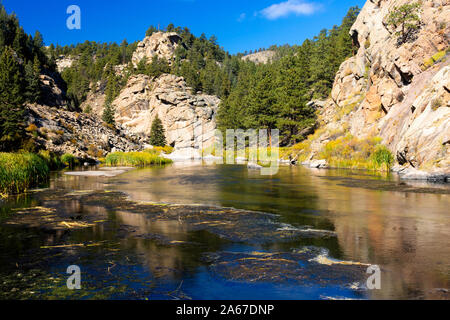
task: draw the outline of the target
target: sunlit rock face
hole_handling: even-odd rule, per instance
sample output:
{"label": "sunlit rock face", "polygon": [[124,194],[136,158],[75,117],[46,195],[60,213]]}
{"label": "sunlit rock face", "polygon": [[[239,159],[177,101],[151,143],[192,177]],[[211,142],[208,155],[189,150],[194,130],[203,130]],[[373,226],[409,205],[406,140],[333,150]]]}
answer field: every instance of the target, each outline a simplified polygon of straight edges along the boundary
{"label": "sunlit rock face", "polygon": [[182,38],[178,34],[174,32],[170,33],[161,32],[157,32],[149,37],[144,38],[144,40],[139,43],[136,50],[133,55],[132,60],[135,67],[142,59],[146,58],[148,63],[151,63],[153,58],[157,57],[161,59],[165,59],[171,63],[174,57],[175,51],[182,43]]}
{"label": "sunlit rock face", "polygon": [[249,61],[253,62],[257,64],[266,64],[270,62],[275,58],[276,54],[276,52],[271,50],[265,50],[267,51],[263,51],[247,55],[243,57],[242,56],[242,60]]}
{"label": "sunlit rock face", "polygon": [[57,71],[61,73],[62,72],[66,69],[67,69],[73,66],[73,64],[79,59],[78,55],[77,57],[73,57],[61,55],[56,59]]}
{"label": "sunlit rock face", "polygon": [[213,144],[216,125],[215,119],[220,101],[218,97],[202,94],[194,95],[183,79],[174,75],[165,74],[155,79],[142,75],[130,77],[126,86],[113,103],[116,108],[116,121],[122,124],[132,132],[146,136],[150,135],[152,124],[157,115],[162,121],[166,132],[167,143],[179,149],[189,148],[202,149]]}
{"label": "sunlit rock face", "polygon": [[36,130],[39,134],[34,140],[37,146],[56,153],[61,154],[69,153],[80,159],[93,160],[97,160],[114,151],[137,151],[141,150],[143,143],[138,136],[126,131],[123,127],[119,126],[114,129],[104,125],[102,121],[96,116],[62,110],[42,105],[34,104],[27,106],[26,115],[28,125],[32,125],[36,126]]}
{"label": "sunlit rock face", "polygon": [[[357,50],[356,54],[342,64],[336,77],[330,98],[320,116],[325,132],[317,141],[316,151],[320,149],[320,143],[327,140],[328,133],[338,128],[348,128],[349,132],[358,137],[380,136],[402,165],[408,165],[430,172],[450,172],[450,157],[449,153],[450,135],[450,62],[448,56],[450,25],[447,20],[450,15],[450,1],[423,1],[420,30],[407,42],[399,45],[398,38],[386,22],[388,14],[397,6],[410,2],[406,0],[367,1],[351,31]],[[442,59],[429,63],[431,57],[437,54],[444,55]]]}

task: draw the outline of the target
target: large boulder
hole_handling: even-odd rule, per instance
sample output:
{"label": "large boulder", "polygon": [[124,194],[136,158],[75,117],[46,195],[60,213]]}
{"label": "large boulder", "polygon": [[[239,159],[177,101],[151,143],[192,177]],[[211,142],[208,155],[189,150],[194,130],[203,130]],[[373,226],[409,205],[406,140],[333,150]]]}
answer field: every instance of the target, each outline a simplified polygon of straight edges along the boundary
{"label": "large boulder", "polygon": [[178,149],[189,148],[203,149],[213,145],[216,126],[215,118],[220,101],[218,97],[202,94],[195,95],[185,82],[183,78],[168,74],[165,74],[155,79],[142,75],[132,76],[125,87],[113,103],[116,108],[116,122],[121,124],[134,133],[149,136],[151,132],[151,126],[156,116],[160,117],[166,132],[167,143]]}
{"label": "large boulder", "polygon": [[139,43],[136,50],[133,55],[132,60],[135,67],[141,60],[145,58],[147,59],[147,63],[151,63],[153,58],[156,57],[167,60],[170,64],[173,60],[175,51],[182,43],[182,39],[177,33],[173,32],[169,33],[161,32],[156,32]]}

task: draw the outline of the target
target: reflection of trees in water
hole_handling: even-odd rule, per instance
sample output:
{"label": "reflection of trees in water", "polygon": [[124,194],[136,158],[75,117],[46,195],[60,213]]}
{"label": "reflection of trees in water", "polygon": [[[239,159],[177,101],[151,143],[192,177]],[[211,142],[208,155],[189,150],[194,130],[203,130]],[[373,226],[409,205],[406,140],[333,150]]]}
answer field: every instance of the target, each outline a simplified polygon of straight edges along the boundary
{"label": "reflection of trees in water", "polygon": [[123,224],[133,227],[132,234],[124,241],[124,245],[135,250],[143,255],[144,263],[151,271],[155,277],[162,277],[176,279],[182,279],[189,275],[194,274],[199,266],[203,265],[202,258],[204,252],[220,250],[224,243],[220,238],[205,231],[189,231],[187,226],[179,221],[173,220],[169,221],[159,220],[157,221],[148,219],[145,215],[121,211],[116,213],[117,219]]}

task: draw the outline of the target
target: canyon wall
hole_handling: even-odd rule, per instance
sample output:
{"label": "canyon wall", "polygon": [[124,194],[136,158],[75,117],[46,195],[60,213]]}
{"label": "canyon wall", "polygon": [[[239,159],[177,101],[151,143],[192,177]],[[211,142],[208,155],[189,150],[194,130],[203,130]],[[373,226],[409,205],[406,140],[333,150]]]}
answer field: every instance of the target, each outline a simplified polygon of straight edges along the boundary
{"label": "canyon wall", "polygon": [[351,34],[358,52],[342,64],[337,74],[330,98],[321,109],[319,117],[323,133],[314,142],[316,153],[324,145],[337,130],[342,130],[358,137],[380,136],[395,156],[399,165],[423,170],[429,172],[439,172],[450,173],[450,68],[449,49],[450,27],[450,0],[431,0],[422,2],[420,17],[420,28],[407,39],[406,43],[399,43],[396,31],[387,24],[387,17],[394,8],[412,2],[405,0],[368,0],[351,30]]}

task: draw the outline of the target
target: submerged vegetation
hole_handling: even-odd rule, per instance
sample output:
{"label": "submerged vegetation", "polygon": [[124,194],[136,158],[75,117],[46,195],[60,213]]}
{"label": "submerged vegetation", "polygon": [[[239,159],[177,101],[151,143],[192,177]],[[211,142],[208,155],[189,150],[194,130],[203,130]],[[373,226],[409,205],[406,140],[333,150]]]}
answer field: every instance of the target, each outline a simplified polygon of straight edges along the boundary
{"label": "submerged vegetation", "polygon": [[122,152],[118,152],[112,153],[107,156],[105,160],[105,165],[110,166],[124,166],[143,167],[153,165],[163,165],[172,163],[172,161],[161,156],[159,154],[157,151],[149,150],[151,151],[139,152],[127,152],[129,153]]}

